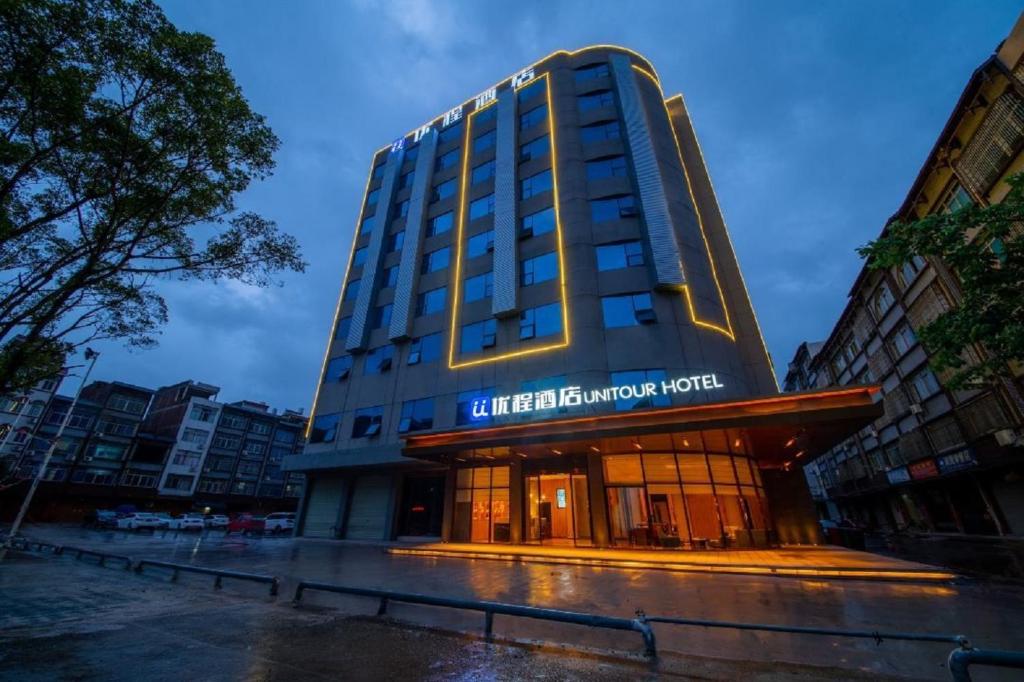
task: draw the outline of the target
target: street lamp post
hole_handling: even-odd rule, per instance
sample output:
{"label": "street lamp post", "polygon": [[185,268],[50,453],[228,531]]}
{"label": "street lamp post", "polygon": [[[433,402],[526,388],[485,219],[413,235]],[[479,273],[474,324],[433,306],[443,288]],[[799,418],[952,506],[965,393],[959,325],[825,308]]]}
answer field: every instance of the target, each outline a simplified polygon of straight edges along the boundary
{"label": "street lamp post", "polygon": [[44,475],[49,462],[81,396],[82,391],[86,384],[98,357],[99,353],[87,347],[84,358],[90,362],[84,376],[52,442],[47,450],[39,469],[34,478],[6,539],[0,547],[0,563],[4,560],[9,549],[12,545],[15,537],[18,532],[29,507],[32,499]]}

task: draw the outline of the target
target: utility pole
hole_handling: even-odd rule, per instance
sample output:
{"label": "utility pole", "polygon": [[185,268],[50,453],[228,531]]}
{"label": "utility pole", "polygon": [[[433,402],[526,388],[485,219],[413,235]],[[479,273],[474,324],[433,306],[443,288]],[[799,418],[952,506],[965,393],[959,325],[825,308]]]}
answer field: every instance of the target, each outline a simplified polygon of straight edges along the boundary
{"label": "utility pole", "polygon": [[49,462],[81,396],[82,391],[85,386],[97,360],[99,353],[87,347],[84,355],[89,364],[84,376],[54,438],[46,453],[38,471],[34,478],[6,539],[0,547],[0,564],[5,559],[7,552],[12,545],[14,538],[18,532],[29,507],[32,499],[44,475]]}

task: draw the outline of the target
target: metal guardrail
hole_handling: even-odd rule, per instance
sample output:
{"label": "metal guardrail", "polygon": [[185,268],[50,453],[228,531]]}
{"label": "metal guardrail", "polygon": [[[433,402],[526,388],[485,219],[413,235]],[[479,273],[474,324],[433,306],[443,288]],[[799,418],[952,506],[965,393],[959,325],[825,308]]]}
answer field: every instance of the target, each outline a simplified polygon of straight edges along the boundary
{"label": "metal guardrail", "polygon": [[948,667],[954,682],[970,682],[972,678],[969,671],[970,665],[979,665],[1020,669],[1024,669],[1024,652],[972,649],[974,648],[960,648],[950,653],[948,660]]}
{"label": "metal guardrail", "polygon": [[145,566],[149,566],[171,570],[172,574],[171,580],[176,582],[179,572],[188,572],[215,576],[214,589],[221,589],[223,579],[227,578],[269,584],[270,588],[269,594],[276,597],[279,592],[280,580],[275,576],[257,574],[228,570],[154,560],[144,559],[137,562],[134,569],[138,573],[142,573]]}
{"label": "metal guardrail", "polygon": [[496,602],[461,599],[366,588],[352,587],[309,581],[300,581],[296,587],[293,599],[294,604],[300,604],[304,591],[311,590],[368,597],[380,599],[377,615],[386,614],[389,601],[427,605],[482,612],[485,614],[484,634],[489,641],[493,635],[493,615],[504,615],[575,624],[584,626],[636,632],[642,636],[646,656],[653,658],[657,656],[654,632],[650,626],[638,618],[631,619]]}
{"label": "metal guardrail", "polygon": [[91,556],[99,558],[99,566],[104,566],[108,559],[123,562],[126,571],[132,567],[133,560],[127,556],[71,546],[58,546],[54,553],[59,554],[63,554],[66,552],[74,552],[76,555],[75,559],[80,559],[84,556]]}

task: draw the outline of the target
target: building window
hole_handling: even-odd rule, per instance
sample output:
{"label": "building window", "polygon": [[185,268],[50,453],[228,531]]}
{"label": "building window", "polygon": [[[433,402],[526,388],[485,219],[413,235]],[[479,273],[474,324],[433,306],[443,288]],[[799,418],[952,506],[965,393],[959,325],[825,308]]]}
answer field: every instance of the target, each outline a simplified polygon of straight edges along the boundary
{"label": "building window", "polygon": [[185,428],[181,438],[185,442],[192,443],[200,447],[205,445],[209,436],[209,432],[199,429]]}
{"label": "building window", "polygon": [[432,218],[429,222],[426,236],[429,237],[444,233],[449,231],[453,224],[453,212],[449,211]]}
{"label": "building window", "polygon": [[90,455],[95,459],[115,461],[122,460],[127,449],[126,445],[115,444],[111,443],[97,443],[89,448]]}
{"label": "building window", "polygon": [[652,299],[650,293],[640,293],[601,297],[605,328],[614,328],[654,323],[656,319],[652,305]]}
{"label": "building window", "polygon": [[146,408],[147,401],[135,398],[128,397],[123,395],[115,394],[108,402],[107,406],[111,409],[135,415],[142,415]]}
{"label": "building window", "polygon": [[551,280],[556,278],[558,274],[558,263],[557,254],[553,251],[533,258],[525,259],[520,262],[520,286],[528,286],[542,282]]}
{"label": "building window", "polygon": [[460,353],[466,353],[479,352],[486,348],[494,347],[496,343],[496,320],[492,318],[483,321],[464,325],[461,330],[460,341]]}
{"label": "building window", "polygon": [[339,319],[334,336],[335,340],[342,340],[347,339],[351,325],[352,316],[347,316]]}
{"label": "building window", "polygon": [[394,349],[393,345],[389,344],[371,350],[366,354],[363,374],[368,375],[379,374],[388,371],[391,367],[393,359]]}
{"label": "building window", "polygon": [[363,218],[360,224],[359,232],[360,236],[371,235],[375,216],[371,216]]}
{"label": "building window", "polygon": [[630,267],[637,267],[645,264],[642,244],[637,239],[613,244],[600,245],[596,247],[598,270],[605,271]]}
{"label": "building window", "polygon": [[353,260],[352,262],[353,266],[361,266],[365,263],[368,252],[368,247],[362,247],[355,250],[353,254]]}
{"label": "building window", "polygon": [[348,378],[352,369],[353,359],[351,355],[347,354],[342,356],[331,358],[328,363],[324,375],[324,383],[333,382],[338,382]]}
{"label": "building window", "polygon": [[488,416],[480,417],[473,417],[472,408],[474,401],[489,400],[493,397],[495,391],[493,387],[484,389],[472,390],[460,392],[457,396],[456,413],[456,418],[455,422],[457,426],[472,424],[489,423],[491,420],[488,410]]}
{"label": "building window", "polygon": [[386,163],[380,163],[373,168],[372,175],[372,179],[377,180],[382,179],[386,165]]}
{"label": "building window", "polygon": [[394,288],[397,284],[399,270],[399,266],[395,265],[387,268],[384,271],[384,280],[382,284],[383,288]]}
{"label": "building window", "polygon": [[460,157],[460,150],[456,148],[437,157],[435,161],[435,172],[439,172],[457,165]]}
{"label": "building window", "polygon": [[415,145],[407,148],[404,155],[403,159],[403,163],[411,162],[417,160],[420,149],[419,143]]}
{"label": "building window", "polygon": [[411,343],[408,357],[407,364],[411,365],[434,362],[440,359],[442,344],[442,334],[439,332],[413,339]]}
{"label": "building window", "polygon": [[190,417],[192,420],[204,422],[212,422],[216,414],[216,410],[208,406],[202,405],[193,405],[193,406],[190,412]]}
{"label": "building window", "polygon": [[520,161],[527,161],[544,157],[550,153],[550,139],[548,135],[544,135],[521,145],[519,155]]}
{"label": "building window", "polygon": [[919,403],[934,395],[942,389],[937,379],[930,369],[924,368],[914,374],[909,380],[911,388]]}
{"label": "building window", "polygon": [[442,247],[442,248],[429,252],[423,256],[421,268],[421,274],[426,274],[444,269],[449,266],[450,255],[450,251],[449,247]]}
{"label": "building window", "polygon": [[544,82],[539,79],[535,79],[530,83],[517,91],[517,99],[520,104],[528,101],[544,92]]}
{"label": "building window", "polygon": [[390,323],[392,311],[392,304],[385,304],[374,308],[371,314],[370,327],[372,329],[378,329],[388,326]]}
{"label": "building window", "polygon": [[555,214],[553,206],[534,213],[522,217],[521,236],[528,237],[543,234],[553,231],[555,227]]}
{"label": "building window", "polygon": [[365,205],[367,209],[377,203],[379,194],[381,189],[378,187],[367,194]]}
{"label": "building window", "polygon": [[954,183],[947,191],[939,203],[939,212],[944,213],[952,213],[973,203],[969,194],[959,183]]}
{"label": "building window", "polygon": [[386,253],[390,253],[400,251],[403,247],[405,234],[404,230],[390,235],[389,234],[386,246]]}
{"label": "building window", "polygon": [[135,433],[136,422],[124,419],[108,418],[101,418],[97,424],[97,430],[104,434],[131,438]]}
{"label": "building window", "polygon": [[490,179],[494,176],[495,168],[495,160],[492,159],[473,168],[471,175],[471,184],[475,185]]}
{"label": "building window", "polygon": [[894,298],[887,284],[883,282],[879,286],[872,299],[872,308],[877,320],[882,318],[894,303]]}
{"label": "building window", "polygon": [[479,126],[494,121],[496,117],[497,106],[489,106],[474,113],[474,118],[473,120],[474,124]]}
{"label": "building window", "polygon": [[457,180],[454,178],[434,186],[431,198],[431,202],[436,202],[450,197],[454,195],[457,187]]}
{"label": "building window", "polygon": [[519,131],[525,131],[545,121],[547,117],[547,113],[548,109],[545,103],[520,115],[519,120]]}
{"label": "building window", "polygon": [[552,190],[553,184],[552,173],[550,169],[546,169],[521,181],[521,199],[525,200],[544,192]]}
{"label": "building window", "polygon": [[445,286],[420,293],[417,298],[416,315],[421,316],[434,314],[442,312],[445,307],[447,290]]}
{"label": "building window", "polygon": [[904,289],[908,288],[913,282],[926,264],[925,260],[921,256],[914,254],[911,259],[900,266],[897,272],[897,276],[901,285]]}
{"label": "building window", "polygon": [[395,204],[396,214],[395,218],[404,218],[407,216],[410,204],[409,200],[403,200]]}
{"label": "building window", "polygon": [[496,130],[491,130],[476,137],[473,142],[473,153],[480,153],[494,147],[496,142]]}
{"label": "building window", "polygon": [[575,79],[578,84],[599,78],[607,77],[610,75],[609,68],[607,63],[600,63],[578,68],[575,71]]}
{"label": "building window", "polygon": [[416,400],[406,401],[402,403],[401,415],[398,428],[399,433],[432,429],[433,423],[434,406],[432,397]]}
{"label": "building window", "polygon": [[918,342],[913,331],[907,323],[903,321],[896,329],[893,333],[891,339],[891,343],[897,358],[901,357],[913,347]]}
{"label": "building window", "polygon": [[255,482],[249,481],[235,481],[231,488],[230,494],[248,496],[254,495],[256,486]]}
{"label": "building window", "polygon": [[584,112],[608,106],[614,105],[614,98],[613,93],[609,90],[601,90],[581,96],[577,98],[579,112]]}
{"label": "building window", "polygon": [[369,437],[373,437],[378,436],[381,430],[383,410],[382,406],[367,407],[355,410],[352,432],[352,438]]}
{"label": "building window", "polygon": [[261,463],[259,462],[241,462],[236,472],[236,476],[258,476],[260,471]]}
{"label": "building window", "polygon": [[359,279],[355,279],[349,281],[346,287],[343,299],[346,301],[353,300],[357,297],[359,288],[360,281]]}
{"label": "building window", "polygon": [[624,156],[619,155],[592,160],[586,163],[586,172],[588,180],[595,180],[612,177],[627,177],[627,166]]}
{"label": "building window", "polygon": [[508,466],[457,469],[452,534],[452,539],[457,542],[510,542],[509,470]]}
{"label": "building window", "polygon": [[520,314],[520,331],[519,338],[522,340],[543,337],[561,333],[562,329],[562,320],[561,305],[558,301],[554,303],[524,310]]}
{"label": "building window", "polygon": [[593,223],[604,222],[636,217],[638,213],[633,195],[619,195],[590,201],[591,215]]}
{"label": "building window", "polygon": [[477,234],[469,238],[467,242],[467,258],[471,259],[484,255],[493,251],[493,230],[487,230],[487,231]]}
{"label": "building window", "polygon": [[398,189],[405,189],[411,187],[413,183],[414,175],[414,169],[408,172],[401,175],[399,179],[399,184]]}
{"label": "building window", "polygon": [[191,489],[195,476],[179,475],[168,475],[165,480],[164,489],[183,491],[187,491]]}
{"label": "building window", "polygon": [[193,470],[197,467],[201,456],[197,453],[186,451],[179,451],[173,458],[172,462],[174,465],[187,467]]}
{"label": "building window", "polygon": [[[222,449],[233,450],[237,450],[241,443],[240,439],[238,437],[223,435],[216,435],[212,443],[212,447]],[[232,460],[228,460],[229,463]]]}
{"label": "building window", "polygon": [[464,302],[468,303],[493,296],[493,273],[489,271],[473,277],[466,278],[464,281]]}
{"label": "building window", "polygon": [[309,443],[313,444],[331,442],[335,441],[340,415],[337,413],[317,415],[313,420],[313,424],[309,436]]}
{"label": "building window", "polygon": [[470,221],[475,220],[493,214],[495,206],[494,194],[492,193],[471,202],[469,208],[469,217]]}
{"label": "building window", "polygon": [[449,142],[457,140],[461,135],[462,131],[462,127],[461,122],[453,125],[450,125],[439,133],[438,140],[439,145],[448,143]]}
{"label": "building window", "polygon": [[241,430],[246,428],[247,420],[241,416],[230,414],[224,414],[220,421],[220,426]]}
{"label": "building window", "polygon": [[640,388],[645,384],[654,383],[659,389],[655,395],[651,396],[651,391],[634,391],[634,396],[638,393],[645,396],[641,398],[633,397],[629,398],[623,397],[617,398],[615,402],[616,410],[622,411],[655,407],[666,407],[671,405],[671,398],[660,391],[661,383],[667,379],[666,371],[658,369],[646,369],[615,372],[611,372],[611,385],[617,387],[630,386]]}
{"label": "building window", "polygon": [[580,131],[581,139],[584,144],[594,143],[620,139],[621,133],[618,121],[605,121],[583,126]]}

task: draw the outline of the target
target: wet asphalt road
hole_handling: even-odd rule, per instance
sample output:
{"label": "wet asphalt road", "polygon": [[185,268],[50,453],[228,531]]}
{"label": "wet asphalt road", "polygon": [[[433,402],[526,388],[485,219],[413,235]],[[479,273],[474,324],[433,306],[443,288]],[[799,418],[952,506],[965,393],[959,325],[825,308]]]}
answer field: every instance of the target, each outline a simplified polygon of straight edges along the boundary
{"label": "wet asphalt road", "polygon": [[[129,555],[276,574],[283,577],[282,599],[270,603],[264,586],[226,583],[224,592],[212,592],[209,577],[183,577],[177,586],[158,576],[125,576],[69,559],[45,559],[37,594],[21,604],[31,620],[15,624],[3,614],[12,613],[10,566],[0,566],[0,639],[14,627],[17,636],[5,642],[0,675],[39,669],[42,679],[80,678],[40,664],[48,660],[75,660],[86,651],[124,650],[125,632],[139,627],[156,639],[147,661],[168,661],[166,670],[146,670],[150,679],[169,679],[198,664],[199,679],[281,678],[293,653],[305,673],[351,679],[510,679],[527,675],[551,679],[644,677],[654,673],[639,661],[628,664],[483,643],[422,630],[386,626],[375,620],[350,620],[374,614],[376,604],[354,598],[311,593],[299,610],[284,605],[299,578],[373,587],[539,605],[628,617],[637,609],[669,615],[835,627],[965,633],[982,646],[1024,649],[1020,614],[1024,612],[1024,589],[996,584],[920,585],[703,575],[482,561],[389,556],[381,548],[287,538],[236,538],[218,532],[137,534],[47,526],[27,528],[27,536]],[[951,645],[860,641],[657,626],[662,677],[684,672],[712,679],[827,679],[890,676],[949,679],[943,663]],[[575,650],[637,654],[641,647],[637,635],[497,617],[494,625],[498,637],[572,645]],[[25,633],[56,632],[52,623],[38,622],[49,583],[59,583],[73,595],[113,581],[68,619],[70,631],[42,639]],[[388,612],[406,622],[479,635],[481,615],[424,607],[393,605]],[[214,658],[159,654],[162,646],[172,650],[178,626],[196,634],[192,647],[220,646],[227,653]],[[94,679],[117,678],[99,653],[89,653],[82,664],[103,672]],[[106,613],[111,627],[91,629],[89,613]],[[73,652],[36,653],[79,643]],[[141,603],[120,604],[126,593]],[[215,633],[207,632],[211,618],[217,623]]]}

